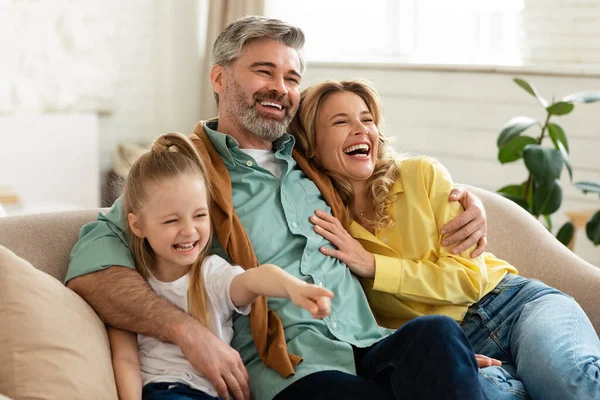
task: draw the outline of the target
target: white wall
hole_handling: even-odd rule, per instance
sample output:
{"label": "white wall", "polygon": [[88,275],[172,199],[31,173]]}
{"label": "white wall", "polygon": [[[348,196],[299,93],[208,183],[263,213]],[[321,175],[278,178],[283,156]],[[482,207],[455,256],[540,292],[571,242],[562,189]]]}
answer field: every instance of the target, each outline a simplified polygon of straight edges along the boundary
{"label": "white wall", "polygon": [[176,2],[156,0],[129,0],[124,2],[108,1],[103,3],[102,7],[115,26],[113,54],[117,62],[118,81],[113,111],[100,117],[100,150],[101,170],[105,171],[111,167],[113,149],[117,143],[127,141],[150,141],[160,133],[171,131],[189,132],[199,117],[199,92],[200,56],[198,52],[198,9],[204,2],[196,0],[180,0]]}
{"label": "white wall", "polygon": [[541,65],[556,64],[596,64],[596,68],[600,70],[600,40],[600,1],[596,0],[525,0],[525,8],[523,16],[525,39],[525,62]]}
{"label": "white wall", "polygon": [[0,115],[12,116],[16,114],[24,118],[57,113],[64,115],[84,113],[98,113],[99,145],[97,149],[100,170],[102,175],[111,167],[113,149],[117,143],[133,141],[146,142],[167,131],[189,132],[199,118],[200,55],[199,50],[199,15],[206,6],[208,0],[181,0],[173,1],[151,0],[4,0],[0,4]]}
{"label": "white wall", "polygon": [[[513,76],[520,76],[530,80],[547,98],[559,98],[570,93],[585,90],[600,90],[600,73],[587,76],[571,76],[529,75],[524,71],[512,70],[495,72],[484,68],[467,70],[449,67],[385,66],[368,65],[349,67],[322,64],[311,64],[305,76],[303,86],[326,79],[367,79],[374,84],[383,98],[386,135],[396,138],[394,144],[397,149],[415,154],[426,154],[438,158],[451,172],[455,181],[494,190],[511,183],[520,183],[528,177],[522,161],[501,166],[497,160],[496,139],[504,123],[514,116],[526,115],[541,119],[545,114],[535,99],[511,82]],[[585,105],[577,105],[572,114],[555,120],[562,125],[568,135],[575,181],[584,180],[600,181],[600,103]],[[600,201],[597,196],[583,195],[570,185],[566,172],[561,176],[565,197],[561,208],[553,219],[556,227],[566,221],[565,210],[600,210]],[[581,231],[576,240],[576,252],[589,261],[600,266],[600,248],[594,248]]]}

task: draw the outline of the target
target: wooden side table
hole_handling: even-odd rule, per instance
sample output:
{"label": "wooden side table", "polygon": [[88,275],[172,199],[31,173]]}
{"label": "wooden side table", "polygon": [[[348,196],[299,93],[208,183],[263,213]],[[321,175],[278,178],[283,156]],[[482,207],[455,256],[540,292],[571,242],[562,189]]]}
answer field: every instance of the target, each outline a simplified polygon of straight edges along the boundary
{"label": "wooden side table", "polygon": [[16,194],[8,192],[4,193],[5,192],[0,192],[0,204],[14,204],[19,202],[19,198]]}
{"label": "wooden side table", "polygon": [[9,191],[0,189],[0,217],[6,217],[8,214],[7,210],[5,209],[4,205],[15,205],[19,202],[19,198],[16,194]]}

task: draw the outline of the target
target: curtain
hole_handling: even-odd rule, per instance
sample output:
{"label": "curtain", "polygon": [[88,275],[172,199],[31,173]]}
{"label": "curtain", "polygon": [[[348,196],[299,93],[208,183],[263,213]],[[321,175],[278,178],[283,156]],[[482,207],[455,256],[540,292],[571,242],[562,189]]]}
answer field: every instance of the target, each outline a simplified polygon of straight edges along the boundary
{"label": "curtain", "polygon": [[206,26],[206,44],[202,62],[201,77],[200,115],[201,119],[207,119],[217,115],[217,107],[214,98],[209,76],[212,65],[211,56],[212,49],[214,42],[223,29],[232,21],[244,15],[264,15],[265,9],[265,0],[208,0],[208,16]]}

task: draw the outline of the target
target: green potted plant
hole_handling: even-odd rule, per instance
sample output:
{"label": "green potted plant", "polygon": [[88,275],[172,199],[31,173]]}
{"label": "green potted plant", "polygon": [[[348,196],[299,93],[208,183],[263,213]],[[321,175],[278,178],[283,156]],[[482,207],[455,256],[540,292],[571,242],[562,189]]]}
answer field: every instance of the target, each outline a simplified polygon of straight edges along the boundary
{"label": "green potted plant", "polygon": [[[586,225],[586,235],[594,244],[596,246],[600,245],[600,209],[594,213]],[[596,193],[600,195],[600,183],[596,183],[587,181],[575,182],[575,186],[579,188],[583,193]]]}
{"label": "green potted plant", "polygon": [[[572,182],[573,174],[569,156],[569,146],[566,132],[560,125],[554,122],[555,118],[569,114],[573,111],[576,103],[589,103],[600,102],[600,92],[592,91],[580,92],[569,95],[558,101],[549,102],[526,80],[515,77],[514,82],[520,87],[536,99],[545,110],[546,116],[542,122],[527,116],[519,116],[511,119],[504,126],[497,139],[498,153],[498,160],[503,164],[516,162],[522,159],[528,173],[527,179],[521,183],[508,185],[498,189],[499,193],[518,204],[537,218],[543,218],[548,229],[552,231],[552,224],[551,215],[559,209],[563,199],[563,191],[560,179],[562,171],[566,169]],[[574,231],[572,223],[567,223],[558,230],[557,238],[565,245],[570,241]],[[526,134],[532,132],[535,126],[537,130],[538,136]]]}

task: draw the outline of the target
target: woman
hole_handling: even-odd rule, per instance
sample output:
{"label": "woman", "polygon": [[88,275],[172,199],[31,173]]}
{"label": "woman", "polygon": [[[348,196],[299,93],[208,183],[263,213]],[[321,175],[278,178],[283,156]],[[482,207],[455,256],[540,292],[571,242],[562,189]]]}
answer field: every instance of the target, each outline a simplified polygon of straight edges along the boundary
{"label": "woman", "polygon": [[481,379],[488,398],[579,399],[600,399],[600,342],[587,316],[572,298],[537,281],[519,277],[514,266],[487,253],[470,259],[468,249],[456,255],[442,245],[441,227],[461,212],[460,204],[447,202],[447,195],[453,187],[451,177],[444,167],[431,158],[423,157],[401,159],[386,144],[386,139],[378,128],[381,121],[380,99],[372,87],[361,81],[339,82],[329,81],[303,91],[299,110],[290,127],[297,140],[297,148],[332,177],[353,221],[347,233],[336,218],[317,210],[312,219],[316,231],[331,242],[337,249],[321,248],[322,253],[343,260],[353,272],[360,277],[374,313],[382,326],[395,328],[420,315],[445,314],[460,322],[475,351],[503,361],[503,365],[482,369]]}

